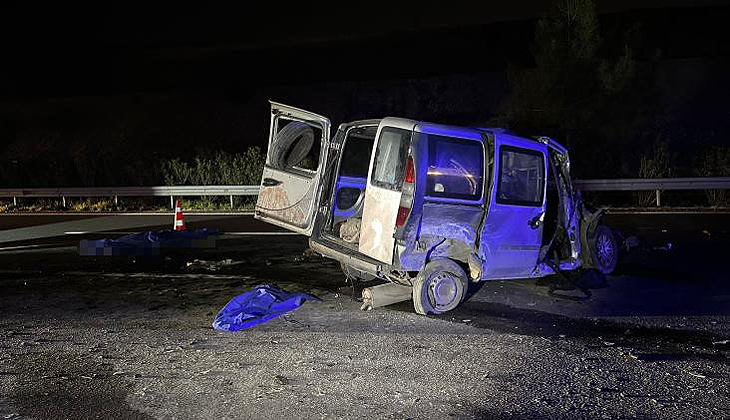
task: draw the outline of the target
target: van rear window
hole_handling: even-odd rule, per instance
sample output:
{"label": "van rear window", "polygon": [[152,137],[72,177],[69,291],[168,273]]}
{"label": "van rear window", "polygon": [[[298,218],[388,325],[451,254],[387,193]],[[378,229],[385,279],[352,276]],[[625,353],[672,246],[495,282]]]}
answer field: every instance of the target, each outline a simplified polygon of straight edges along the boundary
{"label": "van rear window", "polygon": [[468,200],[479,200],[482,196],[484,165],[482,144],[477,141],[437,135],[428,135],[428,147],[429,163],[426,180],[426,195],[433,197]]}
{"label": "van rear window", "polygon": [[373,173],[371,180],[372,184],[378,187],[385,188],[396,191],[401,189],[403,181],[405,165],[408,149],[410,145],[411,131],[389,127],[385,127],[381,131],[374,158]]}

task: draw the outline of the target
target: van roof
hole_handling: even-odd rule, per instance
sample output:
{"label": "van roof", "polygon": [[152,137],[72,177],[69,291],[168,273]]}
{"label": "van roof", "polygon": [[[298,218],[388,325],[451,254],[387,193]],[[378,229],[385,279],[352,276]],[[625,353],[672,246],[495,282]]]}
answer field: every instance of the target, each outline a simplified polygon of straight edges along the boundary
{"label": "van roof", "polygon": [[417,127],[417,131],[433,134],[448,135],[450,134],[459,137],[472,138],[476,140],[482,141],[481,133],[487,133],[496,136],[505,135],[531,142],[536,142],[544,144],[562,154],[567,154],[568,152],[566,148],[551,138],[544,136],[529,137],[519,135],[507,129],[501,128],[467,127],[438,124],[420,121],[416,121]]}
{"label": "van roof", "polygon": [[[441,124],[417,120],[398,118],[398,120],[411,122],[416,125],[416,131],[423,132],[429,134],[470,138],[479,141],[483,141],[480,133],[486,133],[497,136],[500,135],[506,135],[534,142],[542,143],[562,154],[567,154],[568,152],[566,148],[553,139],[545,136],[525,136],[516,134],[508,129],[497,127],[469,127]],[[341,124],[340,128],[358,125],[377,125],[384,119],[373,119],[353,121],[345,124]]]}

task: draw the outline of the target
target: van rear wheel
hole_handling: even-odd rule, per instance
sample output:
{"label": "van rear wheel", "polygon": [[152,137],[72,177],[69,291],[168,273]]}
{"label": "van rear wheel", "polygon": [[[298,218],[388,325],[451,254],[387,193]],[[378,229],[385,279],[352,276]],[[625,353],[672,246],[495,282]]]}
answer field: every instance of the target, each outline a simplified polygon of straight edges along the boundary
{"label": "van rear wheel", "polygon": [[455,309],[465,298],[468,287],[468,278],[463,269],[454,261],[447,259],[438,259],[428,263],[416,278],[413,284],[413,296],[414,308],[418,314],[440,314]]}

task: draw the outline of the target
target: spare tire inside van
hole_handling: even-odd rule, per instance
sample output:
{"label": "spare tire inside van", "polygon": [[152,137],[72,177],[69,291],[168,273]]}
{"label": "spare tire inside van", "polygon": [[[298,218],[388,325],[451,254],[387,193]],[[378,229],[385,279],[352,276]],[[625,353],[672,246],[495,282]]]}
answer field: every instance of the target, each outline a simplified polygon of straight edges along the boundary
{"label": "spare tire inside van", "polygon": [[277,133],[271,148],[271,156],[270,163],[278,169],[287,170],[299,164],[306,158],[314,143],[314,130],[308,124],[297,121],[291,121]]}

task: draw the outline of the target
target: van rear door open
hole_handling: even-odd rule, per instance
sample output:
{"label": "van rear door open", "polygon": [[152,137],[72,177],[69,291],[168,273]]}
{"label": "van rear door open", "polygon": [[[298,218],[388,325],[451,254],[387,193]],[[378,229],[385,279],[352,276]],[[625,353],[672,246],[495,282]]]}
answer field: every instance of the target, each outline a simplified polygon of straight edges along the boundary
{"label": "van rear door open", "polygon": [[314,224],[321,181],[329,147],[330,121],[322,116],[290,106],[271,102],[271,122],[267,155],[261,183],[261,188],[255,208],[255,218],[307,236],[311,236]]}
{"label": "van rear door open", "polygon": [[412,136],[415,125],[413,121],[395,118],[385,118],[380,123],[376,137],[376,141],[371,155],[364,201],[363,214],[360,237],[358,247],[359,252],[387,264],[392,264],[395,241],[394,235],[398,210],[400,206],[405,168]]}

